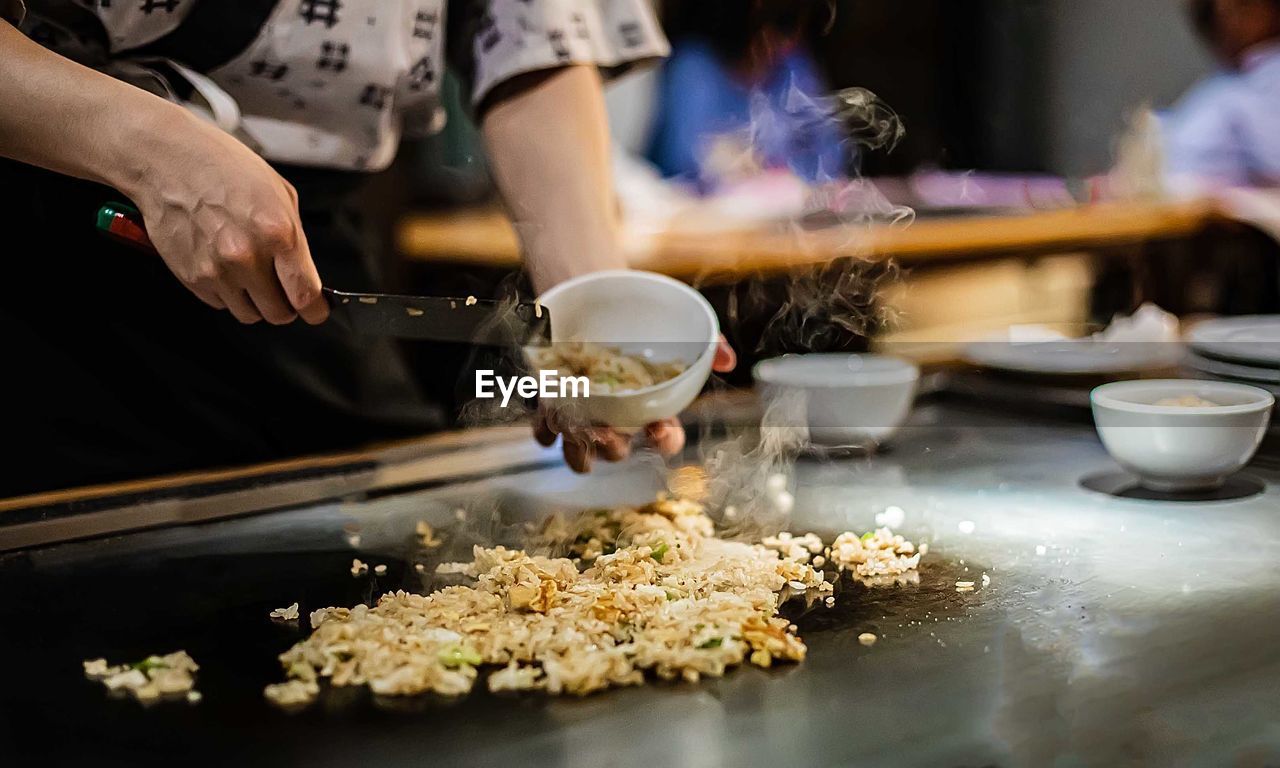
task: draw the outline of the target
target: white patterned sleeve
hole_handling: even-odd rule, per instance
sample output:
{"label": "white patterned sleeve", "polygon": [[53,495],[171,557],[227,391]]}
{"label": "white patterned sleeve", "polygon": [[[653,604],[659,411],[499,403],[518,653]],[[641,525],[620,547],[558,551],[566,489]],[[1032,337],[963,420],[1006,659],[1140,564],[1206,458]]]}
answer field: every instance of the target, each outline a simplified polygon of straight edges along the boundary
{"label": "white patterned sleeve", "polygon": [[638,64],[667,56],[669,47],[649,0],[489,0],[476,28],[474,51],[473,103],[479,104],[493,87],[517,75],[573,64],[596,64],[607,78]]}
{"label": "white patterned sleeve", "polygon": [[25,6],[23,0],[0,0],[0,19],[7,21],[16,26],[21,22],[25,13]]}

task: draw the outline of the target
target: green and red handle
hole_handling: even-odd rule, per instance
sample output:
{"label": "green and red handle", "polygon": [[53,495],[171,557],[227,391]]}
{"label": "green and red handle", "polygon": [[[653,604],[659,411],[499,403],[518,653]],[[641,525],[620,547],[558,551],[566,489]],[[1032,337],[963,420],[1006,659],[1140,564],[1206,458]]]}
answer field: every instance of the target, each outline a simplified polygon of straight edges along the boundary
{"label": "green and red handle", "polygon": [[145,252],[155,254],[156,250],[147,233],[140,213],[133,207],[123,203],[112,202],[102,205],[98,212],[96,225],[98,230],[111,239]]}

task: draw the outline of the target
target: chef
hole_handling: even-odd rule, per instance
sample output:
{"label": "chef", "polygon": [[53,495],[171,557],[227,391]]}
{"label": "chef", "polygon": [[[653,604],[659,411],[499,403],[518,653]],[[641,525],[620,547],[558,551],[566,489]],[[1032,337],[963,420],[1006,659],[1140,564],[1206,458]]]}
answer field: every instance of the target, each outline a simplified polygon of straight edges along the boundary
{"label": "chef", "polygon": [[[0,486],[3,495],[212,466],[253,462],[421,433],[443,424],[441,415],[423,402],[393,344],[354,338],[328,324],[320,281],[355,291],[377,287],[351,233],[359,228],[345,203],[367,175],[390,165],[403,132],[436,132],[444,123],[438,95],[447,51],[469,89],[497,183],[515,221],[535,290],[584,272],[623,266],[612,202],[602,80],[667,53],[667,45],[645,0],[491,0],[449,3],[439,0],[185,0],[0,0],[0,214],[6,218],[0,323],[6,348],[4,435],[20,454],[9,458]],[[123,195],[140,209],[162,261],[103,242],[91,226],[98,205]],[[617,461],[629,451],[629,439],[605,428],[566,433],[563,450],[573,468],[585,471],[596,456]],[[649,426],[648,437],[664,453],[679,449],[684,435],[675,421]],[[549,444],[559,430],[540,421],[536,436]]]}

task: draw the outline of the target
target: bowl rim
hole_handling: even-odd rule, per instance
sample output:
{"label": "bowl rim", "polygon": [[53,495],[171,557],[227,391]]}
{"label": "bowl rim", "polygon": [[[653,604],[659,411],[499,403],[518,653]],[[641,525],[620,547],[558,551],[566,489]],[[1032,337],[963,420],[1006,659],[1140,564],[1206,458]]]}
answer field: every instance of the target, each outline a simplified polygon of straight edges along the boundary
{"label": "bowl rim", "polygon": [[665,285],[676,289],[693,298],[702,310],[710,323],[711,335],[706,347],[680,374],[667,380],[645,387],[617,392],[594,394],[587,399],[606,399],[627,398],[650,395],[674,385],[683,379],[690,378],[694,371],[707,356],[715,354],[721,333],[718,317],[710,303],[701,293],[686,283],[662,274],[649,271],[622,268],[589,272],[560,282],[539,296],[539,303],[549,306],[548,301],[566,290],[603,279],[622,277]]}
{"label": "bowl rim", "polygon": [[[1248,414],[1268,410],[1275,405],[1275,397],[1269,392],[1260,388],[1241,383],[1196,379],[1140,379],[1107,383],[1097,387],[1089,394],[1092,405],[1122,412],[1165,415],[1229,415]],[[1180,387],[1189,388],[1206,385],[1221,390],[1251,396],[1255,399],[1251,402],[1232,405],[1205,406],[1201,407],[1167,406],[1132,402],[1120,399],[1115,395],[1121,391],[1140,390],[1149,387],[1158,390],[1172,390]]]}
{"label": "bowl rim", "polygon": [[[751,369],[755,382],[771,385],[810,389],[840,389],[852,387],[875,386],[916,383],[922,375],[919,366],[902,357],[872,353],[804,353],[783,355],[760,361]],[[899,368],[880,371],[848,371],[848,377],[841,381],[828,383],[823,382],[803,383],[774,376],[770,377],[768,373],[770,368],[777,368],[783,361],[794,360],[847,360],[852,359],[885,361],[899,364]]]}

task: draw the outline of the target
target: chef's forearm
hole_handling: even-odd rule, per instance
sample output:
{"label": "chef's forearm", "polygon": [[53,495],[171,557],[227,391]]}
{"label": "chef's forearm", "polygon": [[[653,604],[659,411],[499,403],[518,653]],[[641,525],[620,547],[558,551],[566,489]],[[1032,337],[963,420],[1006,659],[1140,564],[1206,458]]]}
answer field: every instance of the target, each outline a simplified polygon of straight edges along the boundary
{"label": "chef's forearm", "polygon": [[593,66],[572,66],[515,80],[496,94],[485,114],[482,127],[496,182],[514,221],[534,287],[540,292],[577,274],[626,266],[622,253],[611,175],[608,124],[599,74]]}
{"label": "chef's forearm", "polygon": [[0,21],[0,156],[116,187],[127,193],[143,176],[147,153],[154,151],[158,136],[165,136],[165,125],[176,130],[191,116],[178,106],[40,47],[7,22]]}

